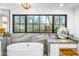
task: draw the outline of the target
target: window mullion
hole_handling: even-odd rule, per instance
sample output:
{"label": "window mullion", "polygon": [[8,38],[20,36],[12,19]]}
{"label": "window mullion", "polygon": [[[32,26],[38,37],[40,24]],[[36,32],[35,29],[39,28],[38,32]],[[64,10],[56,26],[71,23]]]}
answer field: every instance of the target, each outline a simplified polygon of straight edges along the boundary
{"label": "window mullion", "polygon": [[19,33],[20,31],[20,20],[21,16],[19,16]]}
{"label": "window mullion", "polygon": [[27,16],[25,16],[25,32],[27,32]]}
{"label": "window mullion", "polygon": [[65,27],[67,27],[67,15],[65,15]]}
{"label": "window mullion", "polygon": [[39,34],[40,32],[40,14],[39,16]]}
{"label": "window mullion", "polygon": [[33,29],[32,29],[34,33],[34,16],[33,15],[33,20],[32,18],[33,24],[32,22],[33,26],[32,24]]}
{"label": "window mullion", "polygon": [[45,34],[46,32],[46,15],[45,17]]}
{"label": "window mullion", "polygon": [[52,22],[53,20],[52,25],[52,31],[54,34],[54,16],[52,16]]}

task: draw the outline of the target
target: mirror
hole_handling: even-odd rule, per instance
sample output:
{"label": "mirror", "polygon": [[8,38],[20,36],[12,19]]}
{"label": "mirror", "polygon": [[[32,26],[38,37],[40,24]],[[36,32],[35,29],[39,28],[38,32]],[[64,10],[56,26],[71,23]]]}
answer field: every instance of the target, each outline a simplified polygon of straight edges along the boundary
{"label": "mirror", "polygon": [[0,28],[2,33],[3,30],[1,29],[4,29],[4,32],[10,32],[10,10],[2,9],[0,9]]}

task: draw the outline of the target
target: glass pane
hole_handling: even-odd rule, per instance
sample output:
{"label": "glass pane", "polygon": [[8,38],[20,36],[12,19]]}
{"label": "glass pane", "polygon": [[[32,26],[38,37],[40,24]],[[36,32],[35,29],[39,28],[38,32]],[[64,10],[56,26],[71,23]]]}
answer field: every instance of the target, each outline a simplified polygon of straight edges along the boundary
{"label": "glass pane", "polygon": [[33,32],[33,25],[32,24],[28,24],[27,27],[27,32]]}
{"label": "glass pane", "polygon": [[33,23],[33,18],[35,17],[31,16],[27,16],[27,25],[28,23],[31,24]]}
{"label": "glass pane", "polygon": [[19,16],[14,16],[14,23],[19,23]]}
{"label": "glass pane", "polygon": [[20,16],[20,23],[25,23],[25,16]]}
{"label": "glass pane", "polygon": [[34,16],[34,24],[39,24],[39,16]]}
{"label": "glass pane", "polygon": [[39,32],[39,25],[37,24],[36,26],[34,23],[34,32]]}
{"label": "glass pane", "polygon": [[25,32],[25,25],[20,25],[20,32]]}
{"label": "glass pane", "polygon": [[54,32],[57,32],[60,27],[59,25],[54,25]]}
{"label": "glass pane", "polygon": [[46,32],[52,32],[52,16],[46,16],[46,17],[45,21],[46,19],[46,24],[45,29],[46,27]]}
{"label": "glass pane", "polygon": [[14,26],[14,32],[19,32],[19,26],[20,25],[16,24]]}
{"label": "glass pane", "polygon": [[65,27],[65,25],[60,25],[60,27],[64,27],[63,26]]}
{"label": "glass pane", "polygon": [[60,24],[65,24],[65,16],[60,16]]}
{"label": "glass pane", "polygon": [[27,32],[33,32],[33,18],[35,17],[31,16],[27,16]]}
{"label": "glass pane", "polygon": [[34,28],[34,32],[39,32],[39,16],[34,16],[34,26],[33,24]]}
{"label": "glass pane", "polygon": [[40,32],[45,32],[45,16],[40,16]]}
{"label": "glass pane", "polygon": [[59,16],[54,16],[54,24],[59,24]]}
{"label": "glass pane", "polygon": [[40,24],[40,32],[45,32],[45,24]]}

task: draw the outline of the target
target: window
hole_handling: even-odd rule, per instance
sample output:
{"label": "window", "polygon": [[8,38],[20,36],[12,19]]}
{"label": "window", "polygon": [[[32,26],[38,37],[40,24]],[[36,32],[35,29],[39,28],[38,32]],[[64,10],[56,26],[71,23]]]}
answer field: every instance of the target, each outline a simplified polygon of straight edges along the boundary
{"label": "window", "polygon": [[14,26],[13,24],[14,28],[14,32],[25,32],[25,16],[14,16],[14,24],[13,22]]}
{"label": "window", "polygon": [[37,15],[33,14],[35,15],[13,15],[13,32],[16,33],[22,33],[20,32],[24,33],[22,32],[26,33],[24,32],[28,33],[26,32],[31,33],[56,33],[58,29],[62,26],[65,26],[66,28],[67,24],[67,16],[65,15]]}

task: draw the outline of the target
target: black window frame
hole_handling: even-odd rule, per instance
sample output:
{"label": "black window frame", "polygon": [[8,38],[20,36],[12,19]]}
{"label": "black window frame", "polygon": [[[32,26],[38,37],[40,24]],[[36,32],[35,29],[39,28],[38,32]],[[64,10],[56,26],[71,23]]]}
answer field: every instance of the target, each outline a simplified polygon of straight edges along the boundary
{"label": "black window frame", "polygon": [[[12,18],[13,17],[12,21],[13,19],[13,33],[57,33],[55,32],[54,31],[54,16],[60,16],[58,17],[63,16],[65,16],[65,27],[67,27],[67,14],[13,14]],[[33,32],[35,31],[31,32],[27,32],[27,16],[52,16],[52,32],[39,32],[41,31],[37,32]],[[14,16],[25,16],[25,32],[14,32]],[[33,25],[33,27],[34,27],[34,26]],[[40,28],[39,29],[40,31]]]}

